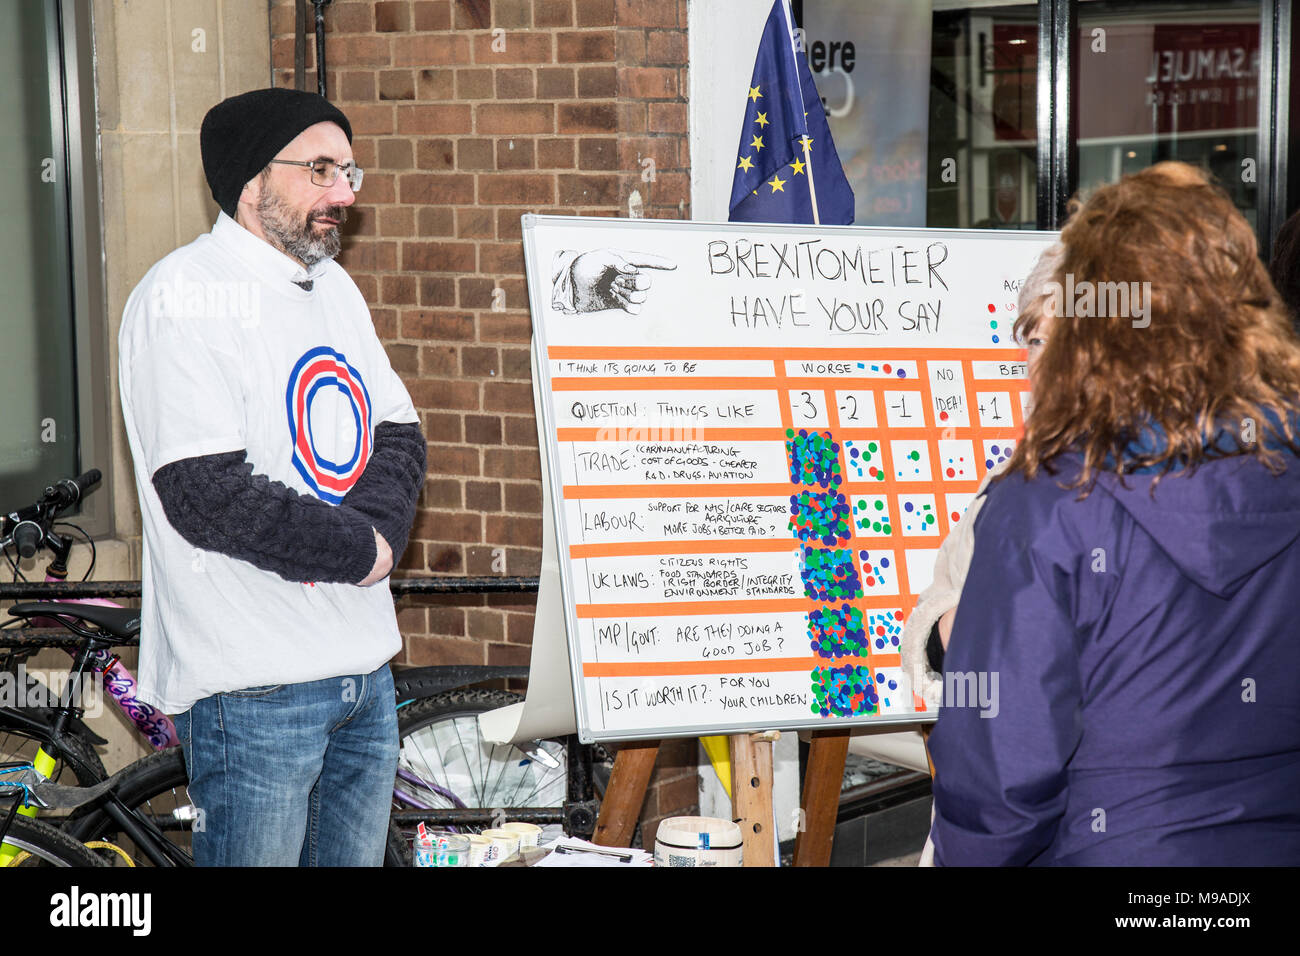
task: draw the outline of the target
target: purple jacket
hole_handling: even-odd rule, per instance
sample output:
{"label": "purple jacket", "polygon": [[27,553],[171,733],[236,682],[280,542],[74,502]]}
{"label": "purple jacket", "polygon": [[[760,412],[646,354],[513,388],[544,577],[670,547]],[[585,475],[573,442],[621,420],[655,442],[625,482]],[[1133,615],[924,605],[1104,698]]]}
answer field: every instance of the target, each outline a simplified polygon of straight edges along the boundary
{"label": "purple jacket", "polygon": [[1300,863],[1300,462],[1286,452],[1287,471],[1275,478],[1253,458],[1217,459],[1189,475],[1172,472],[1150,495],[1151,477],[1104,474],[1084,502],[1056,483],[1077,474],[1078,461],[1065,459],[1058,474],[1027,481],[1018,473],[992,485],[976,523],[974,553],[945,661],[945,700],[929,744],[935,768],[933,840],[938,865],[1236,865]]}

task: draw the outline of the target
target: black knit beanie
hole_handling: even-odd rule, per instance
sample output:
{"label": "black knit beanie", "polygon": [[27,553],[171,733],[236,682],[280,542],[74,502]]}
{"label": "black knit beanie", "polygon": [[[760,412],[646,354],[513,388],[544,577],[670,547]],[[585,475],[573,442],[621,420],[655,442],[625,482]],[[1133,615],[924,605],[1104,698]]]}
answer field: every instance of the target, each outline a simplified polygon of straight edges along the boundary
{"label": "black knit beanie", "polygon": [[233,219],[243,186],[264,169],[269,161],[306,128],[323,121],[335,122],[352,142],[352,129],[344,113],[318,94],[284,88],[271,88],[247,92],[224,100],[209,110],[201,124],[200,147],[205,174],[214,199],[223,211]]}

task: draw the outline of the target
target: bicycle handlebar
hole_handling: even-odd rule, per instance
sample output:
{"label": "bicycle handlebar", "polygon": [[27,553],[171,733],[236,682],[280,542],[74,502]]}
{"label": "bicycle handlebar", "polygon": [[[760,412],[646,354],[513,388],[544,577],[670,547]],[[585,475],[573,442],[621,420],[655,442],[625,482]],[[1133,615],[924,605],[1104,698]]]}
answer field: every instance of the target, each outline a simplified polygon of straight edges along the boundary
{"label": "bicycle handlebar", "polygon": [[75,478],[64,479],[45,489],[44,495],[45,501],[53,503],[58,511],[66,510],[74,506],[100,483],[103,474],[97,469],[91,469]]}
{"label": "bicycle handlebar", "polygon": [[103,474],[97,469],[91,469],[73,478],[65,478],[45,488],[42,498],[34,504],[4,515],[0,525],[0,549],[15,544],[20,556],[25,559],[33,557],[45,541],[52,528],[55,518],[61,513],[74,507],[101,482]]}

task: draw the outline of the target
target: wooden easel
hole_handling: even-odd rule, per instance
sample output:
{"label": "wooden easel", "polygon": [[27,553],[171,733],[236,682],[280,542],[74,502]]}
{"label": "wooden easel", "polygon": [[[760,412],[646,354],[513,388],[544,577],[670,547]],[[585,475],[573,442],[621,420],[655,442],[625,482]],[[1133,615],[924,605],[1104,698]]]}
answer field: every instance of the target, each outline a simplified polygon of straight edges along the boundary
{"label": "wooden easel", "polygon": [[[773,782],[773,744],[779,737],[778,731],[729,736],[731,753],[733,814],[742,831],[744,866],[775,866],[776,834],[773,824],[772,796]],[[610,782],[601,806],[593,839],[595,843],[610,846],[629,846],[639,816],[660,745],[659,741],[631,743],[618,751]],[[834,795],[837,801],[844,760],[841,756],[841,766],[835,777]],[[830,810],[830,829],[833,834],[835,809]]]}
{"label": "wooden easel", "polygon": [[[850,733],[846,730],[813,731],[801,798],[804,825],[795,837],[794,867],[822,867],[829,866]],[[742,827],[745,866],[773,866],[775,834],[772,830],[773,744],[779,733],[731,735],[733,817]],[[661,742],[657,741],[632,743],[619,749],[605,798],[602,802],[593,840],[600,845],[629,847],[636,826]],[[930,724],[922,732],[928,738]]]}

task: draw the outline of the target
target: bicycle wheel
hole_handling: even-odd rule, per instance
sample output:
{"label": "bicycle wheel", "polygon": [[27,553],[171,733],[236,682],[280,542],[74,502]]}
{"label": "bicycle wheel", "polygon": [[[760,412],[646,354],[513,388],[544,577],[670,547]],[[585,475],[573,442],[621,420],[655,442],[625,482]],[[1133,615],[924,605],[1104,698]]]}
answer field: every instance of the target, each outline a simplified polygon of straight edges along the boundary
{"label": "bicycle wheel", "polygon": [[[478,808],[562,807],[567,797],[567,754],[562,740],[540,740],[521,746],[490,744],[479,732],[478,714],[523,700],[520,695],[504,691],[471,689],[447,692],[416,701],[398,711],[401,747],[393,805],[398,810]],[[408,848],[415,828],[400,827],[400,838],[390,839],[389,865],[401,864],[392,848],[395,841]]]}
{"label": "bicycle wheel", "polygon": [[[0,762],[22,761],[32,763],[40,746],[45,745],[47,752],[53,752],[50,746],[52,714],[42,714],[37,718],[44,722],[44,727],[37,729],[26,723],[19,724],[10,718],[8,712],[0,710]],[[106,779],[108,775],[98,754],[90,743],[72,733],[65,732],[61,738],[61,745],[73,754],[74,760],[69,761],[60,756],[57,760],[54,772],[48,778],[53,782],[66,785],[89,786]]]}
{"label": "bicycle wheel", "polygon": [[108,865],[96,853],[66,833],[42,821],[16,816],[11,822],[3,841],[7,845],[21,852],[9,866],[99,867]]}
{"label": "bicycle wheel", "polygon": [[[127,807],[156,826],[178,851],[178,865],[192,865],[192,830],[199,815],[188,793],[188,778],[181,747],[171,747],[146,756],[119,772],[114,792]],[[117,823],[104,811],[100,800],[79,810],[67,823],[64,830],[78,841],[104,840],[119,846],[139,865],[154,865],[128,836],[119,832]],[[109,865],[120,859],[109,851],[104,851]]]}

